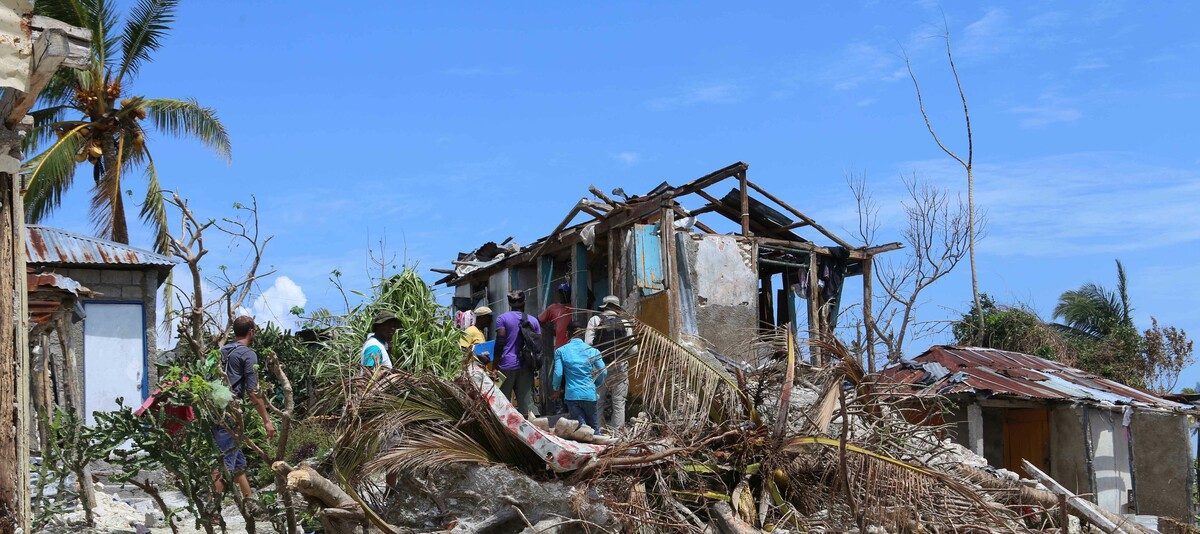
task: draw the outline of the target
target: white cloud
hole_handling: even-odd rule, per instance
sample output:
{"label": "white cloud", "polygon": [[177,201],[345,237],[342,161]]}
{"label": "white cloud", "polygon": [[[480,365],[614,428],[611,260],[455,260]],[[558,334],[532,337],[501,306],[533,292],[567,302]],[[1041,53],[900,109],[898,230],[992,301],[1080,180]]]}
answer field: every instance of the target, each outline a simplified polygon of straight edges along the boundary
{"label": "white cloud", "polygon": [[[987,236],[980,247],[992,254],[1061,257],[1089,254],[1116,254],[1167,246],[1196,246],[1200,240],[1200,211],[1194,208],[1200,201],[1200,171],[1133,161],[1132,155],[1117,153],[1079,153],[1002,163],[976,164],[977,206],[986,213],[988,224]],[[903,168],[957,191],[966,190],[963,170],[956,163],[940,159],[907,164]],[[881,203],[900,200],[894,190],[890,199],[881,199]]]}
{"label": "white cloud", "polygon": [[259,323],[274,323],[282,328],[295,330],[299,323],[298,318],[291,314],[290,310],[294,307],[303,307],[308,301],[302,288],[287,276],[280,276],[274,279],[274,283],[255,298],[249,310]]}
{"label": "white cloud", "polygon": [[1082,113],[1074,104],[1073,100],[1059,97],[1052,92],[1046,92],[1039,96],[1037,104],[1011,107],[1008,112],[1021,116],[1020,126],[1024,128],[1040,128],[1051,124],[1075,121],[1082,117]]}
{"label": "white cloud", "polygon": [[640,154],[636,152],[630,151],[624,151],[612,156],[617,160],[627,165],[632,165],[636,163],[640,160]]}
{"label": "white cloud", "polygon": [[688,88],[673,96],[652,99],[647,104],[650,108],[661,110],[700,104],[733,103],[741,100],[742,93],[737,85],[726,83],[701,85]]}

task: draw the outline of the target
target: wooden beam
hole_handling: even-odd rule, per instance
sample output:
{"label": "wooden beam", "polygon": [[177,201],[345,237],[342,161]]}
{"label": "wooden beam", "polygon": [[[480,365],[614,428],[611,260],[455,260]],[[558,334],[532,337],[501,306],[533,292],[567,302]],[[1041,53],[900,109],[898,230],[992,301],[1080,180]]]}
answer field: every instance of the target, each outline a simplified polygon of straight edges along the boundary
{"label": "wooden beam", "polygon": [[[673,212],[683,218],[694,217],[694,215],[690,215],[689,213],[676,203],[672,203]],[[717,232],[699,220],[697,220],[693,223],[696,227],[709,234],[717,234]]]}
{"label": "wooden beam", "polygon": [[874,330],[875,324],[873,313],[873,284],[872,269],[873,258],[869,257],[862,261],[863,291],[863,313],[865,332],[866,353],[868,359],[867,368],[870,373],[876,373],[875,334]]}
{"label": "wooden beam", "polygon": [[78,69],[83,69],[90,66],[90,45],[92,38],[92,33],[89,29],[73,26],[61,21],[41,15],[35,15],[30,18],[29,26],[32,39],[36,40],[45,32],[54,30],[63,33],[67,38],[69,47],[67,57],[62,66]]}
{"label": "wooden beam", "polygon": [[894,242],[886,244],[862,249],[859,249],[860,252],[868,257],[904,248],[902,244],[898,242]]}
{"label": "wooden beam", "polygon": [[753,235],[750,229],[750,222],[749,199],[747,187],[748,180],[745,171],[738,174],[739,184],[740,206],[740,219],[742,234],[746,236]]}
{"label": "wooden beam", "polygon": [[672,197],[676,198],[696,192],[715,184],[728,178],[736,176],[740,173],[745,173],[749,166],[743,162],[737,162],[735,163],[710,173],[677,188],[670,192]]}
{"label": "wooden beam", "polygon": [[821,327],[819,303],[819,264],[815,252],[810,253],[808,269],[808,286],[807,305],[809,320],[809,345],[813,365],[823,365],[822,352],[815,344],[821,335]]}
{"label": "wooden beam", "polygon": [[[1035,478],[1054,493],[1064,496],[1069,504],[1099,528],[1110,534],[1127,532],[1100,509],[1095,507],[1092,503],[1074,494],[1048,475],[1032,464],[1028,460],[1022,459],[1022,466],[1026,472]],[[1122,519],[1122,523],[1128,525],[1127,520]]]}
{"label": "wooden beam", "polygon": [[798,218],[806,222],[815,229],[844,248],[851,249],[855,248],[838,236],[817,223],[814,220],[767,191],[760,186],[751,181],[746,180],[747,186],[783,208]]}

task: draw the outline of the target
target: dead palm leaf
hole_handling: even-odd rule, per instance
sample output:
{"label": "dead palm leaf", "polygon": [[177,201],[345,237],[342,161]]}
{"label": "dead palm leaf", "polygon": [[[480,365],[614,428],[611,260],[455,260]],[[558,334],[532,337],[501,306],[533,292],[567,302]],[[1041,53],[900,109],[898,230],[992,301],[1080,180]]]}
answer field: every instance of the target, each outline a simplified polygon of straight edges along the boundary
{"label": "dead palm leaf", "polygon": [[383,454],[366,464],[366,471],[371,472],[379,471],[398,472],[414,470],[436,470],[454,464],[486,464],[494,462],[487,450],[470,436],[456,428],[442,424],[429,424],[406,432],[400,439],[398,443]]}
{"label": "dead palm leaf", "polygon": [[706,421],[714,414],[721,413],[726,420],[735,420],[747,417],[757,422],[758,415],[733,376],[712,355],[702,354],[671,339],[652,327],[632,318],[637,354],[631,358],[630,374],[632,379],[641,383],[646,410],[661,420],[682,423]]}

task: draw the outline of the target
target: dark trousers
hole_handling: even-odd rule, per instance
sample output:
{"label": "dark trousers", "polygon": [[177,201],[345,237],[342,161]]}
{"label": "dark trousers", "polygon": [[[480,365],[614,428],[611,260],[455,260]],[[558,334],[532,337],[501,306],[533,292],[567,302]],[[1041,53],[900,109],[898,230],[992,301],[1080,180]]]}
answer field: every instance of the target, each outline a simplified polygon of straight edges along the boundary
{"label": "dark trousers", "polygon": [[596,401],[568,400],[566,402],[569,418],[578,421],[583,424],[585,424],[598,431],[596,415]]}
{"label": "dark trousers", "polygon": [[501,391],[517,408],[521,415],[526,416],[533,412],[534,407],[533,398],[533,391],[534,375],[532,370],[525,368],[511,370],[499,370],[504,377],[500,387]]}

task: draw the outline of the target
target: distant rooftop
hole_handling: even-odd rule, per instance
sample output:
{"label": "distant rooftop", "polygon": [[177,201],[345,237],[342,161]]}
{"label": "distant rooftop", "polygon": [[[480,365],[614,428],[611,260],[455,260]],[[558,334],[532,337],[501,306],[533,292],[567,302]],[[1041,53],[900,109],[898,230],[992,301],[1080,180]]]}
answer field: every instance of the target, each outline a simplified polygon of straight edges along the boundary
{"label": "distant rooftop", "polygon": [[88,236],[60,229],[36,225],[26,225],[26,242],[27,260],[29,264],[60,265],[108,266],[116,265],[147,266],[169,269],[178,262],[172,258],[146,250],[95,237]]}
{"label": "distant rooftop", "polygon": [[1066,365],[1027,354],[988,348],[949,346],[933,346],[920,356],[884,370],[882,374],[891,381],[910,385],[924,393],[940,395],[963,394],[984,397],[999,397],[1098,404],[1143,406],[1176,411],[1186,410],[1190,407],[1114,381]]}

